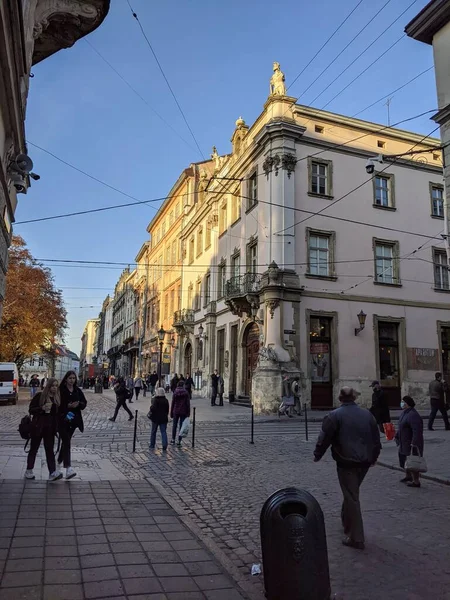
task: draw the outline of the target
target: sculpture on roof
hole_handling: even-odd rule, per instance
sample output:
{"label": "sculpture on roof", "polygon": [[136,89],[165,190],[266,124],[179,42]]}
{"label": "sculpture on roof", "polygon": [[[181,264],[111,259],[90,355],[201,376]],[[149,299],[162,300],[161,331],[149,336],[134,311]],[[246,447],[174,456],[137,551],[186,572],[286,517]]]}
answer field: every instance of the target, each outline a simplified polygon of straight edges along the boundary
{"label": "sculpture on roof", "polygon": [[219,156],[219,155],[215,146],[213,146],[211,157],[214,163],[214,172],[216,172],[220,170],[223,164],[224,158],[224,157]]}
{"label": "sculpture on roof", "polygon": [[277,62],[273,62],[273,74],[270,81],[270,96],[286,96],[286,92],[285,77],[283,73],[280,68],[280,64]]}

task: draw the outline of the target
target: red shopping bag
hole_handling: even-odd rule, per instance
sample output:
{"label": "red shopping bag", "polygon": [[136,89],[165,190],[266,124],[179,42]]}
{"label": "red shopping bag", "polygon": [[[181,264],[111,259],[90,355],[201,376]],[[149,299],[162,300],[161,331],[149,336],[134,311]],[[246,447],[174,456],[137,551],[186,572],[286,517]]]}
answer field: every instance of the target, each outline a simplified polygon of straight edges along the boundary
{"label": "red shopping bag", "polygon": [[393,424],[394,423],[384,423],[383,426],[386,438],[389,441],[393,440],[395,436],[395,428]]}

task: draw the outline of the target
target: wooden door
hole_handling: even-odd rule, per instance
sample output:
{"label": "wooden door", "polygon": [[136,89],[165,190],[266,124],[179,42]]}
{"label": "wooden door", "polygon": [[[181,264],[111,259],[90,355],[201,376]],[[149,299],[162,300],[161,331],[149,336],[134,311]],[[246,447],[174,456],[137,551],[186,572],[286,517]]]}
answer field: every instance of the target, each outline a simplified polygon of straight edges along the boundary
{"label": "wooden door", "polygon": [[252,377],[258,363],[260,346],[259,335],[259,328],[257,324],[252,324],[247,333],[246,342],[245,387],[245,394],[249,396],[251,395],[252,383]]}
{"label": "wooden door", "polygon": [[333,408],[333,390],[332,367],[331,336],[331,318],[310,316],[310,336],[309,355],[311,386],[311,408],[321,410],[327,410]]}

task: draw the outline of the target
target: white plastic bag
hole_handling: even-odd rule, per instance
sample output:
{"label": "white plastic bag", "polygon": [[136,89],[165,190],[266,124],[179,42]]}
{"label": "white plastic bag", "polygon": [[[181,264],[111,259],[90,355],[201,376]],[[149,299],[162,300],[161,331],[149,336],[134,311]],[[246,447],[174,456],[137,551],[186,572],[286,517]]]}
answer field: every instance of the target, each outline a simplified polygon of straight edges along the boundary
{"label": "white plastic bag", "polygon": [[190,422],[190,418],[188,417],[186,417],[183,422],[180,429],[179,436],[181,437],[185,437],[187,436],[189,432]]}

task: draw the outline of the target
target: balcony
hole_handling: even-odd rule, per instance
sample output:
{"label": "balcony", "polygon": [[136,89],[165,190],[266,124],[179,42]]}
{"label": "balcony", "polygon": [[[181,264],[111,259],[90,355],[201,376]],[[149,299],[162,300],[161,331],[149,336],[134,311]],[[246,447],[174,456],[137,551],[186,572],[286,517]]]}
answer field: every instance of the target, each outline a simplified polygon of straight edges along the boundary
{"label": "balcony", "polygon": [[259,295],[261,276],[260,274],[247,273],[243,275],[234,277],[227,281],[225,285],[225,303],[233,314],[242,317],[244,312],[249,316],[255,317],[259,306]]}
{"label": "balcony", "polygon": [[194,310],[190,309],[183,309],[181,310],[175,311],[173,321],[173,326],[179,335],[193,333],[194,329]]}

